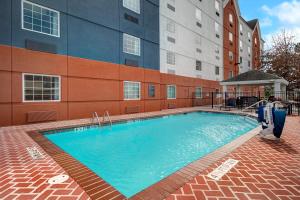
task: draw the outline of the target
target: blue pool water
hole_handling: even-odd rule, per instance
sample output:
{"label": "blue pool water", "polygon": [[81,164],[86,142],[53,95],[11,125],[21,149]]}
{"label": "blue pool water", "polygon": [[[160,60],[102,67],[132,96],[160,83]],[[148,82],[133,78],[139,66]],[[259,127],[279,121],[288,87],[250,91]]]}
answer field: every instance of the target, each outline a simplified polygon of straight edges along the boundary
{"label": "blue pool water", "polygon": [[114,124],[111,129],[109,126],[100,128],[91,128],[80,131],[69,130],[52,134],[46,134],[46,137],[66,152],[85,165],[127,197],[130,197],[176,171],[191,162],[200,158],[233,140],[257,126],[256,121],[236,115],[220,114],[200,112],[186,114],[174,115],[158,118],[144,120],[130,121],[126,123]]}

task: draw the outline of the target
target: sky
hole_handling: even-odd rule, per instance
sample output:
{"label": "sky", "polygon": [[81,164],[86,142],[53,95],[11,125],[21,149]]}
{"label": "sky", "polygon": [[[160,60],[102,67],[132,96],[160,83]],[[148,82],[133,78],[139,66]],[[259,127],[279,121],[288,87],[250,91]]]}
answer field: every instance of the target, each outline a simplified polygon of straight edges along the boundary
{"label": "sky", "polygon": [[260,22],[262,36],[266,43],[266,48],[270,47],[272,39],[272,35],[280,33],[281,30],[284,29],[286,30],[295,37],[296,42],[300,42],[300,0],[239,0],[239,4],[242,16],[247,20],[252,20],[250,19],[258,18]]}

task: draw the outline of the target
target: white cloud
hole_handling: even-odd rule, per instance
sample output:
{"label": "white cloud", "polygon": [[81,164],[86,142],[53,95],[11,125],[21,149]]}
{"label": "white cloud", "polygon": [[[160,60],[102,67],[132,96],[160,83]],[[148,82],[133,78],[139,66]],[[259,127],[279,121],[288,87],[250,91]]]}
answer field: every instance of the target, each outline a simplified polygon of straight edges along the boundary
{"label": "white cloud", "polygon": [[[295,36],[295,40],[296,42],[300,42],[300,0],[289,0],[281,3],[273,7],[270,7],[266,5],[262,6],[261,9],[266,13],[267,17],[260,22],[260,23],[262,27],[268,25],[272,22],[271,18],[275,18],[279,21],[276,23],[278,27],[272,33],[264,35],[265,44],[266,50],[272,43],[272,36],[277,35],[284,29],[289,33],[294,36]],[[269,22],[268,20],[269,17]]]}
{"label": "white cloud", "polygon": [[272,16],[278,18],[279,21],[283,23],[286,23],[290,25],[296,25],[300,26],[300,0],[293,0],[291,1],[286,1],[276,6],[271,8],[267,6],[266,5],[262,6],[262,10],[266,12],[267,15]]}
{"label": "white cloud", "polygon": [[272,20],[268,17],[265,18],[260,21],[260,25],[261,27],[265,27],[272,26]]}

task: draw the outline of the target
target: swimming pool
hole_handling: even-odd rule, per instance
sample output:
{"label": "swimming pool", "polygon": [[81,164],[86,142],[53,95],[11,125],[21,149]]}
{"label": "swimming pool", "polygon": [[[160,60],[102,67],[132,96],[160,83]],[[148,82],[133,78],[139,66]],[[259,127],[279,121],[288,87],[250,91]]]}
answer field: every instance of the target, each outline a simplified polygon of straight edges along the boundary
{"label": "swimming pool", "polygon": [[253,129],[258,125],[256,121],[251,119],[246,119],[242,116],[226,114],[199,112],[192,113],[173,115],[150,119],[129,121],[125,123],[114,124],[112,127],[106,126],[100,128],[74,129],[67,130],[45,135],[48,139],[86,166],[118,190],[127,197],[130,197],[190,163],[204,156]]}

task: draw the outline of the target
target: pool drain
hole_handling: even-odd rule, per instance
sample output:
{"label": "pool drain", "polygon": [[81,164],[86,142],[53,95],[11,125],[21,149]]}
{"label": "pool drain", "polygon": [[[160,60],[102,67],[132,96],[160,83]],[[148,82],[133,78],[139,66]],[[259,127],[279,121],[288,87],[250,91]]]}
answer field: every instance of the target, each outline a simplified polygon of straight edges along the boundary
{"label": "pool drain", "polygon": [[37,147],[33,146],[34,147],[27,147],[26,149],[29,154],[32,158],[32,159],[36,160],[37,159],[42,159],[44,157],[42,153],[39,151]]}
{"label": "pool drain", "polygon": [[52,185],[53,184],[57,184],[65,182],[67,179],[68,181],[69,176],[67,175],[61,174],[63,175],[58,175],[53,177],[48,180],[48,183]]}

